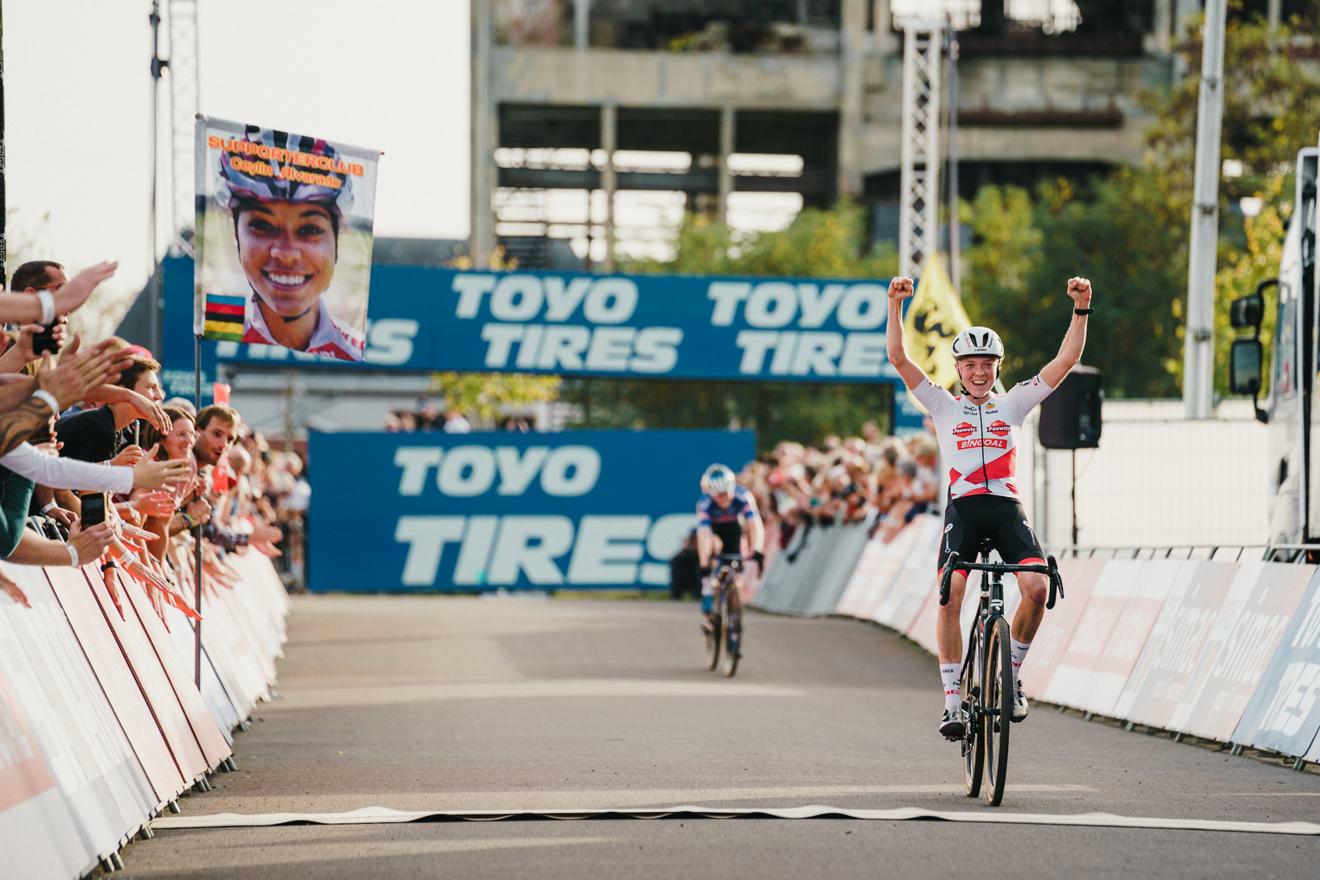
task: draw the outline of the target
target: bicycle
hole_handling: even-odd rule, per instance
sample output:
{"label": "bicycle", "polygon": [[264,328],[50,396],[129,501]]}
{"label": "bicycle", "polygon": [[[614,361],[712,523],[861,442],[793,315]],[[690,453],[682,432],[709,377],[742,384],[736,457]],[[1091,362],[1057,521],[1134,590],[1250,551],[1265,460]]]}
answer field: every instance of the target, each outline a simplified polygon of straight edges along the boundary
{"label": "bicycle", "polygon": [[978,570],[990,576],[981,578],[978,613],[970,631],[960,678],[963,706],[967,716],[961,741],[966,795],[975,798],[980,793],[983,774],[988,784],[986,799],[991,806],[1001,805],[1006,779],[1011,725],[1004,721],[1012,719],[1015,690],[1011,657],[1009,621],[1005,618],[1002,579],[1004,574],[1035,572],[1049,575],[1050,585],[1046,608],[1052,610],[1057,599],[1065,596],[1055,557],[1049,556],[1047,565],[1023,565],[990,562],[991,542],[987,539],[980,545],[979,562],[960,563],[956,553],[951,553],[946,563],[940,589],[940,606],[949,604],[951,576],[955,569]]}
{"label": "bicycle", "polygon": [[[744,561],[739,554],[720,554],[714,576],[715,580],[712,618],[705,635],[707,659],[707,669],[712,671],[719,667],[723,677],[731,677],[735,675],[740,658],[741,630],[741,600],[737,575],[744,570]],[[723,663],[721,664],[721,649],[723,649]]]}

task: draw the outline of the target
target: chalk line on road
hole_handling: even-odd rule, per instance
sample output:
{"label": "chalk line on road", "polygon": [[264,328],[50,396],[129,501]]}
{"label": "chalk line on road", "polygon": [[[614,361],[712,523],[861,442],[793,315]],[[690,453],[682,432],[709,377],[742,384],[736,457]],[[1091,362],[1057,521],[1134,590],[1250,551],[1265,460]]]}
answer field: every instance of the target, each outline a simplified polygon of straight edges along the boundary
{"label": "chalk line on road", "polygon": [[1125,816],[1104,813],[1062,814],[1017,813],[985,810],[940,811],[909,807],[890,809],[849,809],[818,805],[772,808],[728,808],[686,805],[659,809],[609,809],[402,811],[381,807],[370,807],[340,813],[276,813],[246,814],[226,813],[192,816],[164,816],[152,821],[153,829],[162,830],[276,826],[294,824],[346,825],[460,821],[493,821],[523,819],[651,819],[682,818],[697,819],[770,818],[796,820],[830,818],[887,821],[936,821],[1198,831],[1320,836],[1320,824],[1307,822],[1257,822]]}

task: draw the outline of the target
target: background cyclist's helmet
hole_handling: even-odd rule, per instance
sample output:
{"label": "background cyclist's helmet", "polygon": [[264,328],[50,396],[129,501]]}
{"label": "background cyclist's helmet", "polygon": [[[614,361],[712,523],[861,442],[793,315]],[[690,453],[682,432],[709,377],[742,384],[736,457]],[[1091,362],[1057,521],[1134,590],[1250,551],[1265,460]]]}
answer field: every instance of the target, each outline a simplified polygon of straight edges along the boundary
{"label": "background cyclist's helmet", "polygon": [[351,208],[353,198],[350,174],[345,169],[336,150],[324,140],[270,129],[247,126],[243,140],[255,144],[318,156],[330,160],[330,168],[294,165],[297,170],[339,180],[341,184],[338,188],[279,177],[285,163],[274,158],[264,158],[256,153],[240,154],[245,163],[255,163],[270,168],[270,174],[253,174],[232,164],[233,153],[221,151],[220,169],[221,185],[218,194],[219,203],[233,210],[244,202],[263,202],[278,201],[319,203],[329,210],[336,223],[336,233],[340,216]]}
{"label": "background cyclist's helmet", "polygon": [[1004,347],[1000,338],[996,332],[989,328],[981,326],[973,326],[961,332],[955,339],[952,345],[952,353],[955,359],[973,356],[988,356],[1001,359],[1004,357]]}
{"label": "background cyclist's helmet", "polygon": [[722,464],[712,464],[705,472],[701,479],[701,489],[711,495],[718,495],[733,492],[736,486],[736,478],[733,472],[726,466]]}

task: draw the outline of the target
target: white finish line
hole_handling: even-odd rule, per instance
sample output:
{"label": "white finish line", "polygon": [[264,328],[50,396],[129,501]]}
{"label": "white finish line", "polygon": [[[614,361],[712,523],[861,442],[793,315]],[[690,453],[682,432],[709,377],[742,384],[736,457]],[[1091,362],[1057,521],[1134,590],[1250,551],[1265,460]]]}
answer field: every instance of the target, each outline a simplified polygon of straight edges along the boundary
{"label": "white finish line", "polygon": [[194,816],[163,816],[151,822],[154,830],[260,827],[296,824],[345,825],[388,824],[427,822],[524,820],[639,819],[692,818],[721,819],[752,818],[799,819],[827,818],[890,821],[930,820],[956,822],[1203,831],[1320,836],[1320,824],[1305,822],[1257,822],[1120,816],[1106,813],[1062,814],[1013,813],[998,811],[939,811],[909,807],[890,809],[848,809],[817,805],[776,808],[725,808],[687,805],[660,809],[606,809],[402,811],[381,807],[370,807],[339,813],[274,813],[252,814],[224,813]]}

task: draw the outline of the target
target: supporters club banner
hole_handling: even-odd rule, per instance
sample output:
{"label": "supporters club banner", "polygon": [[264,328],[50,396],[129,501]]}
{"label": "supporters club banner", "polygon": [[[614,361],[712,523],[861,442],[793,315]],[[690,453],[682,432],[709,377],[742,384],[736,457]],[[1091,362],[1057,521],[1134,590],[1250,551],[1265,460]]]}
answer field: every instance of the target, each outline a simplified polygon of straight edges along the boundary
{"label": "supporters club banner", "polygon": [[670,560],[694,525],[699,477],[716,460],[737,469],[755,456],[754,432],[706,431],[572,431],[552,434],[486,433],[310,433],[312,500],[309,513],[310,587],[313,591],[396,592],[592,589],[668,589]]}
{"label": "supporters club banner", "polygon": [[[376,266],[371,269],[372,310],[366,325],[364,360],[369,366],[417,371],[503,372],[627,377],[832,382],[898,381],[886,354],[887,281],[854,279],[791,279],[661,275],[619,275],[469,271],[407,266]],[[281,365],[318,359],[304,352],[229,340],[204,348],[204,366],[213,374],[216,361]],[[233,220],[225,219],[207,236],[226,247],[235,266]],[[167,262],[166,303],[174,302],[169,291],[186,263]],[[191,367],[191,347],[186,351],[167,353],[171,366]],[[247,290],[240,276],[232,273],[241,294]]]}
{"label": "supporters club banner", "polygon": [[364,358],[372,258],[374,195],[379,151],[357,148],[311,136],[202,117],[196,122],[197,262],[194,286],[194,334],[251,347],[275,347],[313,357],[360,363]]}

